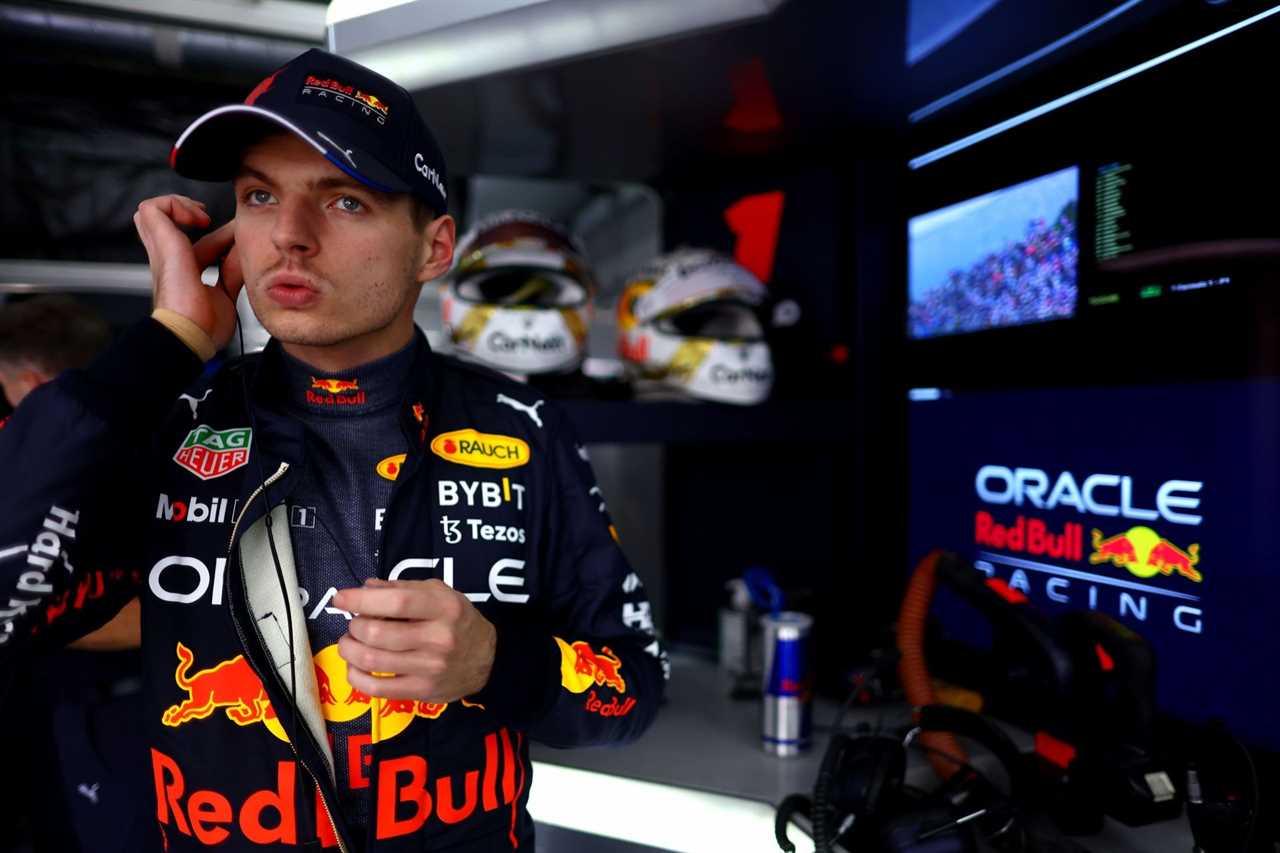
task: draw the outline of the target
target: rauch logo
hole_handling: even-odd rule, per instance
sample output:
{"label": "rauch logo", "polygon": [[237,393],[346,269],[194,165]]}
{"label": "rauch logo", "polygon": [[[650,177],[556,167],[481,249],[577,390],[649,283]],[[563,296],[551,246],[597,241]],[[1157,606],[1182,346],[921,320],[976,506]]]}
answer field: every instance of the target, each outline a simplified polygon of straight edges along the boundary
{"label": "rauch logo", "polygon": [[504,469],[524,466],[530,459],[529,445],[523,440],[501,435],[481,433],[473,429],[463,429],[440,434],[431,442],[431,449],[436,455],[451,462],[468,466],[495,469]]}

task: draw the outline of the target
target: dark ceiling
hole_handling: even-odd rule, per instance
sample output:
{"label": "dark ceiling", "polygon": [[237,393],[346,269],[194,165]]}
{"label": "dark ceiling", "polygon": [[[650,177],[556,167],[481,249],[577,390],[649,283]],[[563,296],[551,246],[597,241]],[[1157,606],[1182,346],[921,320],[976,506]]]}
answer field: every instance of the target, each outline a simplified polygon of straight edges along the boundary
{"label": "dark ceiling", "polygon": [[[1017,97],[1045,96],[1038,82],[1057,75],[1066,86],[1111,44],[1117,63],[1142,55],[1125,37],[1126,32],[1205,31],[1258,5],[1241,0],[1223,7],[1190,0],[917,0],[913,3],[790,0],[767,20],[540,68],[453,84],[417,93],[420,104],[441,138],[455,176],[479,173],[572,178],[587,181],[634,180],[658,185],[707,181],[748,170],[788,169],[790,163],[904,157],[916,139],[945,134]],[[0,5],[0,64],[11,84],[0,95],[0,171],[8,191],[0,197],[0,256],[138,261],[130,220],[136,200],[158,192],[183,191],[226,205],[218,189],[179,180],[166,169],[168,147],[191,118],[217,104],[240,100],[253,84],[306,45],[229,32],[189,31],[174,51],[176,26],[138,19],[106,18],[101,10],[65,4]],[[1118,9],[1125,13],[1083,38],[915,127],[908,127],[908,112]],[[908,32],[913,33],[915,65],[907,67]]]}

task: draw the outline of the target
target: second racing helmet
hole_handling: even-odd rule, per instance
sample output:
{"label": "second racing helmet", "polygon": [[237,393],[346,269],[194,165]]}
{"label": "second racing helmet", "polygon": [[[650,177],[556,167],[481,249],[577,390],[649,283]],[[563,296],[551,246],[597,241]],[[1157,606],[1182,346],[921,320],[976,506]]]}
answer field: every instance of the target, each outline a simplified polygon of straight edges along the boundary
{"label": "second racing helmet", "polygon": [[499,370],[524,374],[568,372],[577,368],[584,357],[595,282],[580,246],[567,230],[536,212],[510,209],[483,217],[461,238],[455,253],[456,260],[440,302],[445,331],[458,351]]}
{"label": "second racing helmet", "polygon": [[618,303],[619,353],[643,377],[657,379],[692,396],[726,403],[755,404],[768,398],[775,373],[759,310],[767,297],[766,287],[748,270],[723,255],[707,249],[681,249],[657,258],[630,278]]}

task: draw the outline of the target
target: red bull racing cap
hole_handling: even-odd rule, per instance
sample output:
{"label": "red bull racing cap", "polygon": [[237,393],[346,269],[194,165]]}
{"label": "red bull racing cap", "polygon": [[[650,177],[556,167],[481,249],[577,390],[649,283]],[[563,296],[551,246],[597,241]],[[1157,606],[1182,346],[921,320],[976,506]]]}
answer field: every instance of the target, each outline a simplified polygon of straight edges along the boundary
{"label": "red bull racing cap", "polygon": [[442,152],[409,93],[399,85],[353,61],[313,48],[290,61],[258,84],[243,103],[217,107],[194,121],[176,141],[170,155],[170,165],[185,178],[222,182],[236,178],[244,150],[262,137],[264,129],[278,128],[294,133],[342,171],[371,188],[382,192],[414,194],[436,213],[447,211],[446,171]]}

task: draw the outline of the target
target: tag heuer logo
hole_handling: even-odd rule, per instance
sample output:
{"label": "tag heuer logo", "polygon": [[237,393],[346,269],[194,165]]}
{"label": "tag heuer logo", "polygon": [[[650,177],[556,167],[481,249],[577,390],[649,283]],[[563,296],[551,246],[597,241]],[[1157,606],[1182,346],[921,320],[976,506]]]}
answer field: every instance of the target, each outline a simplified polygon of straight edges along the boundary
{"label": "tag heuer logo", "polygon": [[250,428],[236,428],[220,431],[215,430],[205,425],[201,425],[190,431],[173,458],[176,463],[202,480],[219,477],[247,464],[252,435]]}

